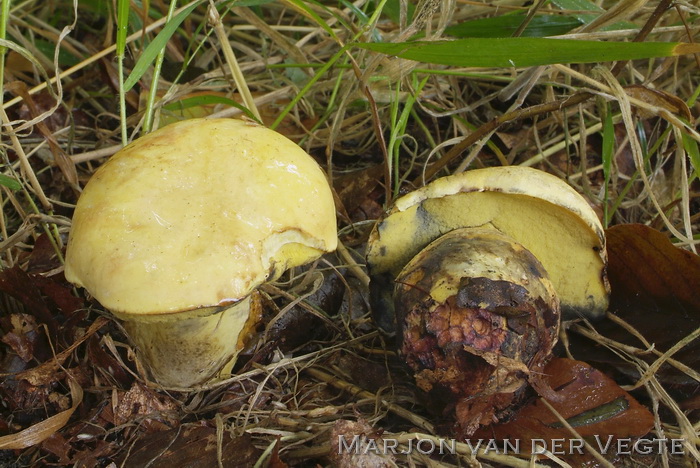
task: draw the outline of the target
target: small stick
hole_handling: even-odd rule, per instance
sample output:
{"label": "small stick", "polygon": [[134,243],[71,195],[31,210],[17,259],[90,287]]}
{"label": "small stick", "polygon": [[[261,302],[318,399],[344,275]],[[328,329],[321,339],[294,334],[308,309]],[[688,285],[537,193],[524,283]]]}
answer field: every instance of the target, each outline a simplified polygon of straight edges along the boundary
{"label": "small stick", "polygon": [[322,381],[334,387],[359,397],[371,400],[376,400],[380,398],[380,402],[388,409],[395,414],[405,419],[413,424],[430,433],[434,432],[433,425],[429,422],[415,414],[400,406],[394,404],[382,399],[377,395],[361,388],[353,384],[340,379],[328,373],[310,367],[304,369],[305,372]]}
{"label": "small stick", "polygon": [[370,282],[370,278],[358,264],[344,245],[339,238],[338,245],[336,250],[346,263],[349,270],[356,278],[360,280],[364,287],[368,287]]}

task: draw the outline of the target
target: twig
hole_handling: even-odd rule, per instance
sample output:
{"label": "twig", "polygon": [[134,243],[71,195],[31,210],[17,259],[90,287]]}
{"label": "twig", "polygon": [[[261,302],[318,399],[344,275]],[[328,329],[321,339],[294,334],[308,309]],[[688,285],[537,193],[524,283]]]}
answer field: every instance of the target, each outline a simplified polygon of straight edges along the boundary
{"label": "twig", "polygon": [[335,376],[319,370],[315,368],[309,367],[303,371],[322,381],[338,389],[359,397],[371,400],[378,400],[390,411],[426,431],[430,433],[434,433],[434,428],[432,424],[419,416],[402,407],[383,399],[378,395],[363,389],[349,382],[342,380]]}
{"label": "twig", "polygon": [[356,278],[360,280],[364,287],[368,287],[370,282],[370,278],[364,271],[357,263],[340,239],[338,241],[337,251],[346,263],[349,270]]}

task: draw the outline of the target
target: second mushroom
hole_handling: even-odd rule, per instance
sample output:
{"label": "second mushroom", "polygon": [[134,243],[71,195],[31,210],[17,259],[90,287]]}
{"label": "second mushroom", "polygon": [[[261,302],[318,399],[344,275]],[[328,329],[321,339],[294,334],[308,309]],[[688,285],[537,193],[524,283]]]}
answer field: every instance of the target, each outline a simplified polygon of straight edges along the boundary
{"label": "second mushroom", "polygon": [[598,218],[583,197],[560,179],[544,172],[524,167],[498,167],[471,171],[438,180],[399,199],[375,227],[370,236],[367,255],[373,311],[378,325],[397,336],[400,352],[413,372],[418,386],[442,403],[441,413],[453,422],[451,432],[457,437],[467,437],[480,426],[507,418],[514,406],[522,399],[529,384],[542,394],[550,392],[539,376],[557,340],[560,318],[599,318],[607,308],[609,289],[605,273],[606,263],[605,238]]}

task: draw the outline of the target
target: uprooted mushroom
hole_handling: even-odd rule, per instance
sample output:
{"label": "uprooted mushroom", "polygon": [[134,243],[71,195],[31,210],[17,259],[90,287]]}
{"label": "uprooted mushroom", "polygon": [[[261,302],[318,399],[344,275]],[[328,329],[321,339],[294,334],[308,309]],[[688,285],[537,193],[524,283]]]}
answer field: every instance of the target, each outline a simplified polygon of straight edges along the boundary
{"label": "uprooted mushroom", "polygon": [[367,255],[375,319],[387,331],[396,331],[401,354],[413,371],[417,385],[443,403],[442,412],[452,420],[452,432],[458,437],[470,435],[479,427],[506,418],[524,395],[529,384],[542,394],[552,392],[539,378],[557,340],[561,313],[566,318],[599,318],[607,308],[609,288],[605,274],[606,263],[605,238],[599,220],[584,198],[559,178],[541,171],[520,167],[501,167],[476,170],[442,178],[397,200],[385,216],[378,221],[370,236]]}
{"label": "uprooted mushroom", "polygon": [[152,377],[162,385],[181,388],[203,383],[214,376],[229,373],[238,354],[260,319],[260,300],[255,288],[264,282],[275,280],[290,267],[303,265],[334,249],[337,241],[334,201],[326,177],[316,162],[297,145],[276,132],[251,123],[230,119],[192,119],[167,126],[143,137],[120,151],[96,171],[78,200],[66,254],[66,279],[85,289],[121,321]]}

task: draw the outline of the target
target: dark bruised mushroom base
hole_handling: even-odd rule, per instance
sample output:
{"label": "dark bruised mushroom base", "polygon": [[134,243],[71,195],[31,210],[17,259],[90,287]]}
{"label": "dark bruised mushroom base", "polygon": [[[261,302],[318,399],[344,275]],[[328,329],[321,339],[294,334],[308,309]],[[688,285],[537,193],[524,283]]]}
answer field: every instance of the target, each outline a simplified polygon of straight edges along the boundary
{"label": "dark bruised mushroom base", "polygon": [[528,382],[538,390],[543,386],[536,380],[549,358],[557,337],[559,325],[559,305],[544,268],[530,252],[506,237],[468,233],[466,237],[448,235],[435,241],[411,261],[398,277],[394,296],[400,351],[413,371],[417,385],[442,406],[439,410],[450,422],[453,437],[467,437],[480,426],[507,419],[524,395]]}

